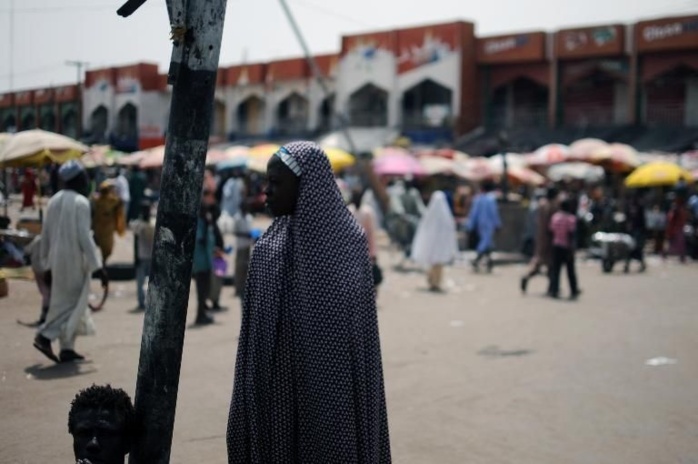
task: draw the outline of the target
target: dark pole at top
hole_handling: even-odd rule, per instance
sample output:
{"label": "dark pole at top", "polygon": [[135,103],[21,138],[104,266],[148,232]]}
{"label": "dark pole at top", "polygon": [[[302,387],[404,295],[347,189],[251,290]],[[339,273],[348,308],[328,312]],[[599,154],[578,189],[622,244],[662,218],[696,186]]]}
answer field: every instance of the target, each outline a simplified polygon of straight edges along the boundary
{"label": "dark pole at top", "polygon": [[[204,165],[207,148],[226,4],[226,0],[168,0],[167,6],[170,19],[173,50],[167,81],[173,85],[171,105],[153,254],[153,263],[146,305],[135,399],[138,427],[134,447],[130,455],[130,464],[165,464],[169,462],[184,338],[196,227],[202,189]],[[118,12],[126,17],[136,10],[145,0],[129,0]]]}

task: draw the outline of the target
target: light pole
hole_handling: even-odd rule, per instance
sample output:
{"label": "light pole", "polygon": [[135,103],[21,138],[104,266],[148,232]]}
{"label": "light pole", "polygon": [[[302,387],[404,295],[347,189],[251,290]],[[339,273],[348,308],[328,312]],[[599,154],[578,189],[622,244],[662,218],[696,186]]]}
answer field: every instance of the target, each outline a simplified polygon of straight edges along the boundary
{"label": "light pole", "polygon": [[69,60],[64,63],[68,66],[75,66],[77,73],[77,77],[76,81],[78,93],[78,108],[77,113],[78,113],[77,136],[76,138],[81,138],[82,134],[83,102],[83,88],[82,84],[83,68],[86,69],[89,64],[88,62],[75,60]]}

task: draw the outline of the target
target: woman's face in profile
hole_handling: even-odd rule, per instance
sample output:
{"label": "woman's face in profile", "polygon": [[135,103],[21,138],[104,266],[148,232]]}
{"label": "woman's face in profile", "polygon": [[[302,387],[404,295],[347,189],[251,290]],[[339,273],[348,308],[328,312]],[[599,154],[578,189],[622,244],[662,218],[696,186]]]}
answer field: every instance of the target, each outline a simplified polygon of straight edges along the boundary
{"label": "woman's face in profile", "polygon": [[293,214],[295,210],[298,196],[300,179],[286,166],[280,158],[276,156],[272,156],[267,167],[267,185],[265,189],[266,201],[266,207],[274,217],[289,215]]}

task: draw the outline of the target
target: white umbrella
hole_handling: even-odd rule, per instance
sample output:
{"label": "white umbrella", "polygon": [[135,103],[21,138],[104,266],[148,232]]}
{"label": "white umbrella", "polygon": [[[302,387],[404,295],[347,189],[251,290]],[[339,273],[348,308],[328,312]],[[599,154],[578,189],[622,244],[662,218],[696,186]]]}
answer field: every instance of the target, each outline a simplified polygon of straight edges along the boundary
{"label": "white umbrella", "polygon": [[565,179],[583,180],[590,183],[599,182],[604,176],[604,170],[601,166],[597,166],[582,162],[573,162],[571,163],[563,163],[554,165],[550,167],[547,174],[550,179],[554,181],[559,181]]}
{"label": "white umbrella", "polygon": [[38,129],[19,132],[15,134],[4,144],[0,158],[0,164],[4,167],[19,167],[36,166],[51,162],[62,164],[71,159],[79,158],[90,149],[87,146],[69,137],[59,134]]}

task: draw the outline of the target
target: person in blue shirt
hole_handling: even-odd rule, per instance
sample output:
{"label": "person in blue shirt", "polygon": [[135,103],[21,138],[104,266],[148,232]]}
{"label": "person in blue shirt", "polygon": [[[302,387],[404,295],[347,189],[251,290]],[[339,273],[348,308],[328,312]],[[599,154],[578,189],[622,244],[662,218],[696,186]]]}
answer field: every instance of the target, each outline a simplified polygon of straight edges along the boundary
{"label": "person in blue shirt", "polygon": [[475,197],[466,225],[468,232],[477,234],[478,238],[478,242],[476,248],[477,256],[472,263],[473,269],[477,272],[479,269],[479,263],[483,257],[487,257],[487,269],[491,272],[493,265],[491,256],[491,252],[494,246],[494,233],[501,228],[501,222],[496,199],[493,194],[494,184],[489,181],[484,181],[481,187],[481,193]]}

